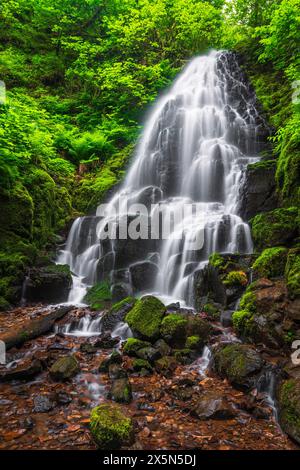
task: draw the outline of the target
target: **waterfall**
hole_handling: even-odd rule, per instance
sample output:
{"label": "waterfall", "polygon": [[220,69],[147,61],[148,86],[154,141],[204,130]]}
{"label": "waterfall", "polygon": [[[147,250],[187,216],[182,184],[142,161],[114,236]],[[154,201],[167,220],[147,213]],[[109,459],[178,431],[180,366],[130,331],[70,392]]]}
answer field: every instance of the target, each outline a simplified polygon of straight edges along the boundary
{"label": "waterfall", "polygon": [[[59,255],[58,263],[69,264],[75,280],[68,301],[79,302],[84,297],[87,287],[103,279],[109,279],[114,293],[121,297],[132,293],[151,292],[166,301],[171,300],[191,304],[193,274],[206,261],[213,251],[249,253],[253,250],[249,225],[239,217],[239,196],[245,170],[248,164],[258,161],[266,133],[264,122],[257,110],[256,97],[239,66],[235,54],[224,51],[213,51],[207,55],[193,59],[179,76],[169,91],[155,105],[147,121],[130,168],[121,187],[109,202],[104,214],[100,205],[95,216],[77,218],[72,226],[65,249]],[[142,216],[150,223],[161,218],[174,221],[169,238],[164,239],[160,233],[135,240],[123,238],[120,234],[140,211],[140,204],[144,204],[149,212]],[[99,240],[99,236],[106,232],[109,223],[115,226],[119,236],[110,240]],[[196,249],[190,249],[190,244],[201,232],[204,245]],[[187,204],[196,209],[196,216],[192,213],[185,214],[183,209]],[[177,213],[184,214],[183,219],[177,220]]]}

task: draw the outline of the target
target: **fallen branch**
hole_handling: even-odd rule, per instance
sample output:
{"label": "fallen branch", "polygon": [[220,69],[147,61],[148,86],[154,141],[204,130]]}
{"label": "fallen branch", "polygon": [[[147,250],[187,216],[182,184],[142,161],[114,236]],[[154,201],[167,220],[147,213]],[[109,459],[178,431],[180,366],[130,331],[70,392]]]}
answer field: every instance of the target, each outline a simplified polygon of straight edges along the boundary
{"label": "fallen branch", "polygon": [[69,312],[73,307],[71,306],[59,306],[50,312],[37,318],[32,319],[24,322],[22,326],[18,328],[12,327],[6,331],[0,334],[0,341],[3,341],[6,345],[7,350],[11,348],[17,346],[21,346],[25,342],[29,340],[33,339],[46,333],[52,329],[56,321],[61,318]]}

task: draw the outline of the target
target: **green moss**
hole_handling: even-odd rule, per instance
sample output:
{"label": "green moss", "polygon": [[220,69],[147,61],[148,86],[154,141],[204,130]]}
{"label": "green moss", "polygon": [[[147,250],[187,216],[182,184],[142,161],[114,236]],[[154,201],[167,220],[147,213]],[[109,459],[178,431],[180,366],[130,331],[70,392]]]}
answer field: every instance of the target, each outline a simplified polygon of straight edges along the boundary
{"label": "green moss", "polygon": [[284,274],[287,256],[287,249],[283,247],[276,247],[272,248],[269,248],[263,251],[261,255],[256,260],[252,267],[255,274],[261,277],[271,278],[280,276]]}
{"label": "green moss", "polygon": [[249,337],[253,333],[254,325],[253,319],[256,312],[256,300],[255,295],[250,288],[243,296],[240,302],[239,310],[233,313],[232,319],[234,328],[238,334],[245,337]]}
{"label": "green moss", "polygon": [[223,281],[224,284],[229,287],[245,287],[248,283],[248,279],[246,273],[242,271],[232,271],[228,273]]}
{"label": "green moss", "polygon": [[198,351],[202,349],[203,343],[200,337],[196,335],[195,336],[191,336],[187,337],[185,345],[185,349]]}
{"label": "green moss", "polygon": [[132,297],[129,296],[116,303],[111,307],[110,312],[110,313],[114,313],[117,312],[122,309],[125,305],[130,304],[134,304],[136,301],[136,299]]}
{"label": "green moss", "polygon": [[152,367],[148,361],[143,359],[135,359],[133,362],[132,366],[134,370],[134,371],[139,372],[144,369],[149,370],[147,371],[152,371]]}
{"label": "green moss", "polygon": [[147,347],[151,345],[151,343],[134,338],[129,338],[124,345],[123,350],[124,353],[130,356],[135,356],[140,349]]}
{"label": "green moss", "polygon": [[90,428],[93,438],[100,449],[116,449],[121,447],[122,445],[131,443],[133,438],[133,424],[130,418],[126,417],[123,413],[121,408],[116,405],[110,404],[102,404],[91,411]]}
{"label": "green moss", "polygon": [[282,383],[279,388],[278,400],[279,404],[280,414],[280,422],[285,432],[286,432],[294,438],[300,443],[300,402],[299,397],[300,387],[299,380],[295,379],[291,379]]}
{"label": "green moss", "polygon": [[296,238],[299,232],[299,221],[298,216],[299,212],[297,207],[291,207],[289,208],[281,208],[270,212],[257,215],[254,219],[251,220],[252,234],[255,246],[259,249],[270,248],[275,246],[289,244]]}
{"label": "green moss", "polygon": [[85,303],[89,304],[92,309],[96,310],[104,308],[105,302],[110,301],[111,301],[112,297],[109,284],[106,280],[97,284],[88,290],[88,291],[83,300]]}
{"label": "green moss", "polygon": [[0,311],[6,311],[10,308],[10,304],[9,303],[4,297],[0,296]]}
{"label": "green moss", "polygon": [[179,341],[181,341],[184,343],[186,336],[186,329],[188,322],[186,318],[179,314],[174,313],[166,316],[164,318],[161,325],[160,332],[163,338],[172,343]]}
{"label": "green moss", "polygon": [[216,268],[222,269],[225,265],[225,261],[223,257],[218,253],[212,253],[209,258],[209,263]]}
{"label": "green moss", "polygon": [[296,248],[289,251],[285,271],[285,276],[289,293],[289,295],[293,298],[300,296],[300,248]]}
{"label": "green moss", "polygon": [[187,364],[194,360],[194,354],[192,350],[188,348],[183,348],[185,349],[177,349],[173,351],[174,356],[176,360],[177,361],[182,364]]}
{"label": "green moss", "polygon": [[147,296],[137,301],[134,306],[126,316],[125,320],[133,331],[135,333],[145,339],[151,341],[156,339],[159,335],[160,327],[165,311],[165,307],[162,302],[158,299],[151,296]]}
{"label": "green moss", "polygon": [[218,321],[220,318],[220,310],[212,304],[208,303],[204,305],[203,310],[212,320]]}

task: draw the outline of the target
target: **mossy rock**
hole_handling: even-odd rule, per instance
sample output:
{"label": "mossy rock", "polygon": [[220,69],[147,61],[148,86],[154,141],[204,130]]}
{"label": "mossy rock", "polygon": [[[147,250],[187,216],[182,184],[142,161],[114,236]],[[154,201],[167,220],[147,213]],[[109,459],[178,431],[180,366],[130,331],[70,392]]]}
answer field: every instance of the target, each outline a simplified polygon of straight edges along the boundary
{"label": "mossy rock", "polygon": [[143,370],[144,369],[150,372],[152,372],[152,367],[148,361],[143,359],[135,359],[132,364],[133,369],[135,372],[139,372]]}
{"label": "mossy rock", "polygon": [[178,345],[184,345],[187,334],[187,330],[188,320],[181,315],[176,313],[171,313],[163,318],[160,329],[161,336],[165,339],[166,342],[173,346]]}
{"label": "mossy rock", "polygon": [[123,351],[125,355],[126,354],[130,356],[136,356],[139,350],[150,346],[151,344],[150,342],[144,341],[134,338],[128,338],[123,347]]}
{"label": "mossy rock", "polygon": [[172,356],[166,356],[156,361],[154,366],[156,371],[161,374],[167,377],[168,377],[172,376],[178,364],[176,358]]}
{"label": "mossy rock", "polygon": [[197,335],[195,335],[187,337],[185,345],[185,348],[189,350],[201,351],[203,348],[203,342],[201,338]]}
{"label": "mossy rock", "polygon": [[161,323],[166,310],[164,304],[158,299],[152,296],[147,296],[137,301],[134,306],[126,316],[125,319],[129,326],[136,335],[142,339],[153,341],[159,337]]}
{"label": "mossy rock", "polygon": [[206,313],[209,318],[214,321],[219,321],[221,313],[219,308],[217,308],[214,304],[210,303],[206,303],[203,308],[203,312]]}
{"label": "mossy rock", "polygon": [[255,327],[254,321],[254,317],[256,313],[256,298],[254,293],[249,288],[248,290],[241,299],[238,311],[234,312],[232,318],[235,331],[241,336],[247,338],[253,336]]}
{"label": "mossy rock", "polygon": [[132,390],[131,385],[127,377],[123,377],[121,378],[115,379],[112,384],[111,390],[109,394],[113,400],[119,403],[123,403],[128,404],[132,401]]}
{"label": "mossy rock", "polygon": [[107,373],[109,370],[109,366],[112,364],[121,364],[122,362],[122,357],[120,353],[118,351],[114,350],[108,358],[103,359],[99,366],[98,371],[101,373]]}
{"label": "mossy rock", "polygon": [[252,233],[254,244],[257,249],[271,248],[275,246],[287,245],[293,241],[299,234],[299,211],[297,207],[292,207],[288,208],[284,208],[276,209],[273,211],[257,215],[251,222]]}
{"label": "mossy rock", "polygon": [[225,259],[219,253],[215,252],[216,253],[212,253],[209,257],[209,264],[212,266],[221,270],[225,267],[226,263]]}
{"label": "mossy rock", "polygon": [[255,277],[265,277],[270,279],[281,276],[284,274],[287,257],[288,250],[283,247],[275,247],[271,248],[265,249],[252,266],[254,273]]}
{"label": "mossy rock", "polygon": [[118,322],[123,322],[127,313],[132,309],[135,304],[136,300],[135,298],[129,296],[118,302],[113,305],[108,312],[103,315],[102,320],[102,327],[104,331],[108,330],[112,331]]}
{"label": "mossy rock", "polygon": [[291,298],[295,298],[300,296],[300,247],[289,250],[285,272],[285,276],[287,284],[288,291]]}
{"label": "mossy rock", "polygon": [[189,315],[188,318],[187,332],[187,336],[198,336],[202,339],[203,345],[207,342],[209,338],[212,333],[213,329],[209,322],[208,321],[203,319],[198,315]]}
{"label": "mossy rock", "polygon": [[278,397],[279,415],[279,419],[282,429],[293,439],[300,445],[300,379],[291,379],[284,382],[279,386]]}
{"label": "mossy rock", "polygon": [[90,306],[92,310],[100,310],[104,308],[106,302],[110,302],[112,298],[110,287],[110,285],[106,280],[95,285],[89,289],[83,300],[86,303]]}
{"label": "mossy rock", "polygon": [[30,270],[29,280],[27,284],[27,289],[25,293],[26,299],[31,302],[44,302],[55,303],[67,301],[72,284],[72,278],[69,266],[67,265],[58,265],[54,264],[38,268],[34,268]]}
{"label": "mossy rock", "polygon": [[91,411],[90,422],[90,431],[95,442],[100,449],[105,449],[112,450],[120,448],[124,445],[129,445],[133,443],[134,439],[134,428],[132,420],[124,414],[121,408],[114,404],[105,403],[95,408]]}
{"label": "mossy rock", "polygon": [[79,373],[80,369],[79,364],[74,355],[70,356],[65,356],[60,358],[54,363],[50,369],[50,375],[53,380],[61,381],[65,381],[70,379]]}
{"label": "mossy rock", "polygon": [[230,271],[226,276],[223,281],[224,285],[228,287],[246,287],[248,283],[248,279],[246,273],[242,271]]}
{"label": "mossy rock", "polygon": [[188,348],[184,348],[182,349],[175,349],[173,352],[173,354],[175,358],[178,363],[186,365],[191,363],[195,360],[196,354],[195,356],[195,351],[191,351],[193,350]]}
{"label": "mossy rock", "polygon": [[261,357],[254,349],[249,346],[240,344],[229,344],[218,348],[214,353],[214,363],[216,372],[222,377],[228,379],[230,383],[231,383],[238,388],[245,390],[253,388],[256,383],[256,378],[263,366],[263,361]]}

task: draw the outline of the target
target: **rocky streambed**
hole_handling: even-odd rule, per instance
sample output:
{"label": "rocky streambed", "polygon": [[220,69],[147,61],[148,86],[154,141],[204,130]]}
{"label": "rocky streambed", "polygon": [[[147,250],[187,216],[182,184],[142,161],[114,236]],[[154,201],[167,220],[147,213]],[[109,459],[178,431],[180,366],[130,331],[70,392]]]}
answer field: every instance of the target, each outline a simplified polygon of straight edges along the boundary
{"label": "rocky streambed", "polygon": [[[143,449],[206,449],[213,450],[264,449],[297,449],[296,444],[279,428],[274,411],[270,377],[279,377],[285,357],[265,349],[239,343],[230,327],[224,328],[219,321],[204,312],[196,314],[175,305],[165,308],[158,299],[149,296],[137,301],[129,298],[104,311],[92,311],[88,308],[36,306],[16,309],[0,317],[0,339],[10,337],[11,341],[6,364],[0,368],[0,449],[93,449],[97,447]],[[282,407],[290,398],[287,388],[283,392]],[[36,330],[36,325],[45,325],[41,332]],[[15,346],[12,338],[19,338]]]}

